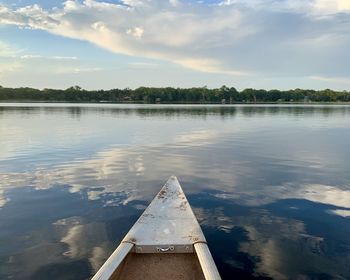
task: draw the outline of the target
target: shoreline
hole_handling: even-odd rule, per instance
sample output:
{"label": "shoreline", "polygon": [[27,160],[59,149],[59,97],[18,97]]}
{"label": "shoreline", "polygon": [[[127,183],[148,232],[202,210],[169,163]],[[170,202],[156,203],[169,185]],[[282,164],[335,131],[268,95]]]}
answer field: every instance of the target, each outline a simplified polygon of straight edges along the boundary
{"label": "shoreline", "polygon": [[208,105],[227,106],[234,105],[350,105],[350,102],[272,102],[274,101],[268,102],[245,102],[223,103],[215,103],[211,102],[205,103],[197,103],[191,102],[187,103],[181,102],[171,102],[173,103],[165,102],[156,103],[134,102],[125,102],[93,101],[86,102],[64,101],[48,101],[26,100],[0,100],[0,104],[29,104],[33,103],[38,104],[99,104],[106,105],[104,104],[111,105],[197,105],[201,106]]}

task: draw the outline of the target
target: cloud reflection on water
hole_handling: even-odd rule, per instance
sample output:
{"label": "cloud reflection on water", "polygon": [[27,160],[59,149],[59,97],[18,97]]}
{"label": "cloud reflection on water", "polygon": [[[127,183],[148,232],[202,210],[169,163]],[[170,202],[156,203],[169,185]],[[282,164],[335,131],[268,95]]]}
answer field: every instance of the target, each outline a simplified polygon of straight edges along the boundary
{"label": "cloud reflection on water", "polygon": [[[63,184],[67,184],[71,186],[71,192],[78,192],[83,189],[87,188],[89,199],[93,200],[106,193],[111,193],[123,191],[128,193],[128,200],[141,198],[148,200],[152,198],[153,193],[148,189],[141,189],[136,186],[137,182],[137,177],[142,176],[142,180],[154,178],[154,173],[152,169],[158,170],[162,168],[163,163],[156,158],[164,151],[164,146],[147,145],[142,147],[138,146],[136,148],[127,146],[122,148],[118,147],[112,148],[108,150],[97,152],[91,159],[79,160],[55,166],[49,169],[39,168],[32,172],[20,173],[0,173],[1,180],[0,185],[4,190],[11,188],[32,185],[37,189],[45,189],[57,186]],[[192,145],[201,146],[210,144],[218,135],[216,132],[208,130],[196,130],[191,134],[179,135],[174,138],[175,141],[165,144],[176,151],[180,147],[184,149],[189,149]],[[191,162],[185,157],[174,157],[166,154],[168,165],[175,166],[181,169],[181,173],[188,173],[192,166]],[[160,183],[172,174],[171,173],[163,172],[165,178],[159,178]],[[7,202],[3,191],[0,196],[3,205]],[[131,182],[129,178],[136,175],[136,182]],[[160,187],[157,184],[155,188]]]}
{"label": "cloud reflection on water", "polygon": [[244,205],[258,206],[267,204],[277,200],[298,198],[305,199],[315,202],[332,205],[339,207],[350,208],[350,186],[328,186],[316,184],[304,184],[296,185],[291,183],[287,183],[281,186],[262,186],[259,188],[259,192],[253,192],[250,190],[241,190],[237,188],[234,193],[222,193],[216,194],[217,197],[236,201]]}
{"label": "cloud reflection on water", "polygon": [[[54,270],[57,280],[83,269],[89,277],[110,253],[134,221],[157,192],[168,176],[177,174],[211,243],[221,250],[214,251],[223,272],[228,264],[226,279],[232,271],[251,278],[264,277],[299,279],[326,276],[350,276],[346,266],[350,246],[348,237],[350,233],[348,213],[350,206],[348,146],[349,108],[317,108],[213,107],[137,107],[133,109],[103,108],[93,107],[68,110],[73,116],[63,120],[62,115],[67,117],[67,108],[41,109],[36,113],[42,123],[48,116],[57,121],[59,132],[56,136],[66,141],[65,134],[71,134],[76,126],[85,128],[85,135],[94,145],[83,139],[78,146],[66,146],[59,150],[51,147],[44,154],[30,153],[9,159],[6,153],[1,155],[0,192],[0,226],[7,230],[0,232],[0,241],[6,254],[0,254],[0,275],[15,275],[21,266],[21,277],[35,276],[38,280]],[[47,140],[36,138],[28,132],[27,138],[33,136],[43,146]],[[0,111],[0,118],[10,118],[6,113]],[[11,141],[11,134],[1,140]],[[25,119],[32,119],[27,111]],[[22,123],[17,119],[19,125],[25,126],[27,122]],[[96,131],[104,131],[99,135],[95,135]],[[58,274],[65,270],[67,275]],[[75,123],[70,122],[74,115]]]}
{"label": "cloud reflection on water", "polygon": [[[14,189],[9,191],[10,201],[0,212],[0,226],[3,230],[0,234],[0,242],[7,236],[7,243],[1,244],[0,263],[0,278],[13,277],[20,279],[47,279],[47,274],[56,279],[85,279],[95,272],[110,254],[140,213],[139,207],[140,203],[128,206],[120,205],[112,207],[104,207],[104,200],[108,201],[108,197],[104,197],[97,201],[89,202],[85,191],[78,193],[70,193],[68,187],[60,186],[60,187],[38,190],[30,188]],[[113,195],[115,200],[124,201],[126,196],[122,193]],[[15,209],[17,215],[12,215]],[[19,192],[24,196],[18,196]]]}
{"label": "cloud reflection on water", "polygon": [[[253,257],[255,261],[251,271],[254,276],[263,275],[277,279],[310,279],[310,271],[315,279],[324,278],[329,279],[343,279],[348,275],[347,264],[350,258],[346,251],[340,252],[334,242],[340,242],[344,246],[349,246],[350,242],[343,240],[333,240],[338,233],[331,233],[330,237],[327,232],[322,236],[317,224],[327,219],[327,207],[322,207],[314,213],[316,217],[302,214],[304,210],[288,210],[296,211],[295,218],[277,208],[272,211],[274,204],[261,207],[240,206],[231,201],[220,198],[211,202],[203,195],[193,196],[195,213],[206,233],[209,237],[209,245],[211,229],[222,232],[228,249],[217,250],[215,243],[211,245],[215,257],[221,262],[228,262],[232,268],[231,275],[237,274],[245,268],[237,260],[247,263]],[[348,234],[350,228],[348,223],[347,226],[341,229],[342,234]],[[294,205],[303,204],[302,200],[294,200]],[[245,235],[241,236],[236,234],[239,230],[243,230]],[[238,258],[231,260],[231,256],[236,256],[245,253]],[[205,208],[197,206],[202,205],[211,205]],[[337,221],[333,221],[335,226],[340,226]],[[231,245],[237,242],[237,247]]]}

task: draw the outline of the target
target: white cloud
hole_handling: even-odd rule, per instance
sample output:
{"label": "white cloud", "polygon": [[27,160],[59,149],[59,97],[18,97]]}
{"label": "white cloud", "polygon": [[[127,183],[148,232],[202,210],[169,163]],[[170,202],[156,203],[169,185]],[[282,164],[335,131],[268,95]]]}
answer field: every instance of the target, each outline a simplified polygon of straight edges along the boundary
{"label": "white cloud", "polygon": [[72,56],[51,56],[53,57],[48,57],[49,59],[62,60],[78,60],[78,57]]}
{"label": "white cloud", "polygon": [[[293,1],[231,0],[211,5],[173,1],[125,0],[118,4],[92,0],[79,1],[65,1],[63,8],[45,10],[37,4],[20,8],[7,8],[0,5],[0,23],[16,25],[25,28],[41,29],[57,35],[88,41],[113,52],[130,55],[165,60],[199,71],[237,76],[260,74],[270,75],[315,76],[316,70],[323,76],[347,76],[350,72],[345,62],[348,57],[347,47],[350,42],[350,36],[344,31],[349,30],[350,24],[339,19],[337,14],[350,12],[349,2],[343,0],[331,1],[325,0]],[[335,60],[339,61],[337,66],[330,69],[329,65]],[[317,38],[322,38],[321,45]],[[341,40],[333,40],[341,36]],[[331,14],[332,21],[328,20]]]}
{"label": "white cloud", "polygon": [[87,73],[96,72],[103,71],[103,68],[97,67],[87,68],[89,67],[85,68],[82,68],[82,67],[80,68],[75,68],[73,69],[74,73]]}
{"label": "white cloud", "polygon": [[349,59],[348,45],[350,44],[349,21],[344,21],[344,17],[349,17],[350,5],[348,0],[286,0],[282,1],[272,0],[265,1],[261,0],[227,0],[217,4],[190,3],[176,0],[163,1],[135,0],[125,0],[117,4],[103,1],[87,0],[81,2],[77,1],[66,1],[62,8],[46,10],[36,4],[20,8],[10,8],[0,5],[0,23],[16,25],[22,28],[40,29],[58,35],[81,40],[85,40],[116,53],[163,60],[172,62],[197,71],[237,76],[255,75],[276,76],[310,77],[317,73],[321,77],[350,75],[349,68],[346,63]]}
{"label": "white cloud", "polygon": [[149,0],[124,0],[122,1],[125,5],[129,5],[127,6],[133,7],[145,5],[149,2],[151,1]]}
{"label": "white cloud", "polygon": [[[71,1],[66,1],[63,9],[56,9],[49,11],[44,10],[37,5],[12,10],[3,7],[0,13],[1,17],[0,22],[4,24],[12,24],[22,27],[40,29],[59,35],[89,41],[114,52],[165,60],[177,63],[193,69],[208,72],[219,72],[234,75],[241,72],[229,65],[225,66],[222,60],[205,53],[206,46],[220,45],[222,38],[226,34],[219,34],[218,38],[210,36],[214,32],[224,32],[235,33],[235,38],[241,37],[248,33],[243,26],[240,26],[240,11],[233,10],[227,13],[222,9],[212,12],[208,6],[204,10],[205,14],[198,13],[188,6],[179,9],[181,2],[171,1],[165,3],[161,1],[123,1],[126,6],[89,0],[82,3]],[[193,49],[186,54],[185,48]],[[142,11],[138,9],[142,5]]]}
{"label": "white cloud", "polygon": [[24,59],[35,59],[42,58],[42,56],[40,55],[23,55],[19,58]]}
{"label": "white cloud", "polygon": [[23,68],[23,65],[21,63],[15,62],[6,62],[4,63],[0,63],[0,77],[6,74],[10,73],[17,72]]}
{"label": "white cloud", "polygon": [[281,0],[231,0],[224,0],[218,4],[222,6],[239,5],[244,5],[248,6],[252,8],[265,9],[281,10],[286,11],[296,11],[312,15],[331,14],[342,12],[350,12],[350,2],[347,0]]}
{"label": "white cloud", "polygon": [[130,66],[128,67],[141,69],[144,68],[155,68],[159,66],[160,65],[156,63],[140,62],[132,62],[127,64]]}
{"label": "white cloud", "polygon": [[[0,57],[7,57],[12,58],[18,55],[21,51],[15,47],[8,44],[4,42],[0,41]],[[1,9],[0,12],[1,14]]]}
{"label": "white cloud", "polygon": [[25,55],[21,55],[20,58],[23,59],[40,59],[57,60],[78,60],[78,57],[71,56],[73,57],[65,56],[48,56],[36,55],[29,54]]}
{"label": "white cloud", "polygon": [[332,77],[314,76],[310,76],[310,80],[311,79],[319,81],[328,82],[344,84],[349,84],[350,86],[350,77],[346,78],[347,77]]}
{"label": "white cloud", "polygon": [[78,57],[74,56],[58,56],[60,55],[52,56],[45,56],[37,54],[24,54],[25,50],[19,48],[6,43],[0,41],[0,58],[10,58],[17,59],[15,58],[25,59],[39,59],[60,60],[78,60]]}
{"label": "white cloud", "polygon": [[329,13],[344,12],[349,12],[350,10],[350,1],[348,0],[315,0],[313,4],[313,8],[317,11]]}
{"label": "white cloud", "polygon": [[129,35],[131,35],[138,39],[140,39],[142,36],[144,32],[144,29],[141,27],[134,27],[136,28],[129,29],[125,32]]}
{"label": "white cloud", "polygon": [[169,2],[172,6],[176,7],[181,5],[181,2],[178,0],[169,0]]}
{"label": "white cloud", "polygon": [[59,67],[56,71],[56,73],[61,74],[74,74],[87,73],[91,73],[103,71],[105,69],[98,67]]}

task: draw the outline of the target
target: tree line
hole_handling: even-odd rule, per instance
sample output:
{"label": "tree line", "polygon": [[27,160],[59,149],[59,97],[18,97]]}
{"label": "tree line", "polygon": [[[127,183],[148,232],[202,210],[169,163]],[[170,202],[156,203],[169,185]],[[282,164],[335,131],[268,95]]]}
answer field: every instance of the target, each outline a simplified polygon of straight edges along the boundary
{"label": "tree line", "polygon": [[329,89],[321,90],[293,89],[294,90],[275,90],[254,89],[250,88],[239,91],[232,87],[222,86],[221,88],[211,89],[205,87],[181,88],[163,87],[165,88],[142,87],[134,89],[89,90],[85,90],[78,86],[71,87],[65,90],[57,89],[45,89],[41,90],[27,87],[21,88],[8,88],[0,86],[0,101],[16,101],[27,102],[31,101],[38,102],[102,102],[125,103],[143,103],[147,104],[162,103],[202,104],[239,103],[290,102],[350,102],[350,91],[334,91]]}

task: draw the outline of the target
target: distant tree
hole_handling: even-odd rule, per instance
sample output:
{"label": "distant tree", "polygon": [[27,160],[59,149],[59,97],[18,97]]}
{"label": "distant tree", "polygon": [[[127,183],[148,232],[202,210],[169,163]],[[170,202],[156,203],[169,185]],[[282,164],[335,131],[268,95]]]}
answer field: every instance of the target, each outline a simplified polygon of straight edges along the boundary
{"label": "distant tree", "polygon": [[123,89],[97,90],[88,91],[83,89],[79,86],[73,86],[65,90],[51,89],[46,88],[41,90],[26,87],[22,88],[7,88],[0,86],[0,100],[5,101],[55,101],[78,102],[97,102],[104,101],[114,102],[161,103],[221,103],[224,99],[226,103],[255,102],[268,102],[287,101],[302,102],[306,100],[318,102],[350,102],[350,91],[335,91],[328,89],[318,91],[312,90],[297,89],[284,91],[247,88],[242,91],[237,91],[236,88],[224,86],[214,89],[208,89],[207,87],[183,88],[171,88],[173,87],[160,88],[140,87],[134,90],[127,88]]}

